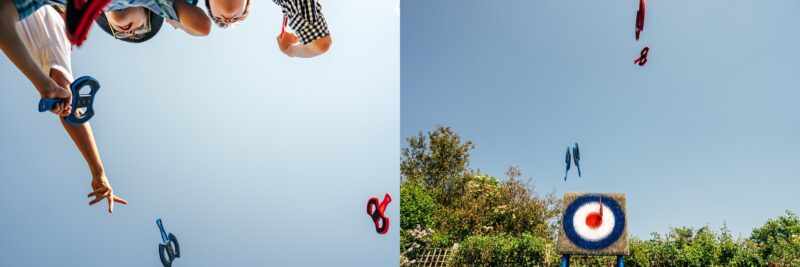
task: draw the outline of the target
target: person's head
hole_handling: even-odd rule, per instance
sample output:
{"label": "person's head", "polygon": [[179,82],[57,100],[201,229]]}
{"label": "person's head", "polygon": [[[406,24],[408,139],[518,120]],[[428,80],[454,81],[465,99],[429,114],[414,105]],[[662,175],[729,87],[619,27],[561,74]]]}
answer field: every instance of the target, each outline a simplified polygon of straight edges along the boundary
{"label": "person's head", "polygon": [[163,24],[164,19],[148,9],[141,7],[131,7],[120,10],[102,12],[100,16],[95,21],[97,25],[107,33],[116,39],[133,43],[139,43],[147,41],[156,35],[160,30]]}
{"label": "person's head", "polygon": [[250,8],[250,0],[206,0],[205,2],[207,11],[210,18],[221,28],[225,28],[242,21],[248,17]]}

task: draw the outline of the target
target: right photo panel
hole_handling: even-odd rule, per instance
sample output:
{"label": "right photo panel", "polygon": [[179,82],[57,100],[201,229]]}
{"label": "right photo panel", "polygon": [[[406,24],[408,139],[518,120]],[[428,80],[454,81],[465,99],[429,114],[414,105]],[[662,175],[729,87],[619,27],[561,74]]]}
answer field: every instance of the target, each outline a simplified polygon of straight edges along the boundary
{"label": "right photo panel", "polygon": [[754,1],[690,0],[558,1],[532,0],[484,1],[467,0],[405,1],[400,5],[401,23],[400,258],[400,266],[800,266],[800,177],[796,174],[800,165],[800,66],[800,2],[785,0]]}

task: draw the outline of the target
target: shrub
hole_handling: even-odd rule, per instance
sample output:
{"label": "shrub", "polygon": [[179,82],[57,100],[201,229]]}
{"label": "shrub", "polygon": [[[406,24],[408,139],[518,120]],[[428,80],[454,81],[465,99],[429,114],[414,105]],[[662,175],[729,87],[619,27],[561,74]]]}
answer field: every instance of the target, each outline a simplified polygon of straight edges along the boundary
{"label": "shrub", "polygon": [[412,229],[418,225],[426,229],[431,223],[436,210],[436,203],[431,195],[429,195],[424,186],[411,182],[405,182],[401,185],[400,192],[401,199],[400,214],[400,219],[401,229]]}
{"label": "shrub", "polygon": [[762,261],[760,263],[771,266],[800,266],[800,217],[793,213],[787,211],[786,215],[774,220],[770,219],[762,227],[754,229],[750,239],[757,250],[759,257]]}
{"label": "shrub", "polygon": [[451,266],[537,266],[548,265],[559,261],[554,248],[554,244],[545,238],[537,237],[527,234],[515,237],[511,236],[505,236],[485,237],[477,236],[469,237],[460,244],[450,260]]}

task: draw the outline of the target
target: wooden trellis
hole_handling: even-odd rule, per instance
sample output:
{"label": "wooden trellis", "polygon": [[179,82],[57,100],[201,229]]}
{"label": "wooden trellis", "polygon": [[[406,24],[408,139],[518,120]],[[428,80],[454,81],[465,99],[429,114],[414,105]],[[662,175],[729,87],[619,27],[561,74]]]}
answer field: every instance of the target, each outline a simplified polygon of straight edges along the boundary
{"label": "wooden trellis", "polygon": [[447,267],[447,260],[451,253],[450,248],[436,248],[434,249],[429,249],[425,251],[420,259],[415,263],[410,266],[418,267]]}

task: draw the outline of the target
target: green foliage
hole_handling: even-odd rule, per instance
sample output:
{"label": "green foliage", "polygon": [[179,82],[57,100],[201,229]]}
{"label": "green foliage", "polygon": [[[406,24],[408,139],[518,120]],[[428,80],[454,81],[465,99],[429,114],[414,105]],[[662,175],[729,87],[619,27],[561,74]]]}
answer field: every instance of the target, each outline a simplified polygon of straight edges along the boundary
{"label": "green foliage", "polygon": [[456,243],[455,238],[449,233],[441,231],[437,232],[434,232],[431,238],[430,246],[436,248],[441,248],[450,247],[454,244]]}
{"label": "green foliage", "polygon": [[460,243],[453,256],[449,261],[451,266],[535,266],[550,265],[559,261],[559,257],[554,249],[555,245],[548,239],[533,236],[529,234],[523,234],[519,236],[504,236],[486,237],[476,236],[470,237]]}
{"label": "green foliage", "polygon": [[424,187],[416,183],[406,182],[400,187],[401,205],[400,209],[401,221],[401,229],[410,229],[415,227],[418,225],[426,229],[432,221],[436,209],[436,203]]}
{"label": "green foliage", "polygon": [[552,194],[542,200],[528,189],[528,185],[512,177],[504,182],[488,174],[472,174],[464,177],[464,192],[454,203],[450,208],[442,209],[437,218],[439,229],[453,234],[456,240],[462,240],[470,236],[479,236],[503,234],[518,234],[529,233],[539,237],[550,238],[555,237],[555,226],[559,212],[558,205],[559,201]]}
{"label": "green foliage", "polygon": [[[401,169],[401,264],[412,265],[425,249],[457,247],[449,260],[451,266],[560,266],[560,256],[554,251],[561,203],[553,193],[541,197],[535,193],[531,181],[521,181],[522,172],[516,167],[508,168],[507,180],[469,169],[470,151],[476,146],[470,141],[462,142],[460,136],[448,127],[439,126],[433,131],[408,138],[408,147],[404,148]],[[726,226],[716,232],[708,227],[695,228],[683,227],[674,228],[664,235],[653,233],[650,239],[629,238],[630,255],[626,257],[626,266],[800,266],[800,217],[790,212],[783,216],[769,220],[761,227],[754,229],[750,238],[734,239]],[[614,266],[615,257],[573,256],[570,266]]]}
{"label": "green foliage", "polygon": [[638,239],[630,239],[631,256],[627,258],[626,264],[630,266],[730,266],[735,255],[740,248],[736,242],[732,240],[729,230],[724,226],[718,234],[706,226],[698,229],[684,227],[672,229],[665,238],[654,233],[652,239],[647,241],[642,241]]}
{"label": "green foliage", "polygon": [[736,252],[730,266],[763,266],[764,264],[759,255],[758,249],[754,243],[750,240],[744,240],[742,243],[742,247]]}
{"label": "green foliage", "polygon": [[[555,238],[555,229],[560,210],[560,201],[552,193],[543,198],[535,194],[529,181],[523,182],[518,179],[523,173],[513,166],[507,173],[508,179],[503,180],[469,169],[470,152],[475,146],[471,141],[462,141],[460,136],[448,127],[439,126],[433,131],[408,138],[408,147],[404,148],[401,166],[401,227],[404,233],[401,237],[402,256],[412,262],[418,254],[404,252],[409,248],[417,246],[421,249],[432,247],[447,247],[473,236],[518,235],[526,234],[545,239]],[[418,225],[423,229],[433,230],[431,236],[423,240],[412,237],[411,232]]]}
{"label": "green foliage", "polygon": [[437,218],[438,224],[438,228],[452,234],[456,240],[461,240],[472,235],[481,235],[485,233],[494,231],[492,221],[494,213],[493,209],[499,201],[499,192],[498,188],[499,182],[496,178],[490,176],[478,175],[464,177],[464,192],[458,199],[454,201],[454,205],[439,212]]}
{"label": "green foliage", "polygon": [[401,174],[404,181],[421,184],[431,191],[438,203],[447,206],[462,193],[463,185],[463,176],[468,173],[468,168],[470,156],[468,152],[474,148],[474,144],[470,141],[462,143],[459,135],[448,127],[438,126],[435,130],[425,135],[420,131],[418,136],[407,138],[408,146],[402,149],[403,158],[401,162]]}
{"label": "green foliage", "polygon": [[751,239],[758,252],[758,255],[762,261],[760,263],[771,266],[800,266],[800,217],[793,213],[787,212],[786,216],[782,216],[775,220],[768,220],[763,227],[754,229]]}
{"label": "green foliage", "polygon": [[[615,256],[570,256],[570,267],[585,267],[606,266],[615,266],[616,258]],[[626,266],[628,266],[628,260],[625,261]]]}
{"label": "green foliage", "polygon": [[800,266],[800,220],[793,212],[774,220],[768,220],[764,226],[755,229],[749,239],[739,240],[734,240],[726,226],[718,233],[713,231],[708,227],[703,227],[696,230],[686,227],[672,229],[664,238],[654,233],[650,240],[644,241],[634,238],[630,240],[631,255],[626,258],[626,265],[631,266]]}
{"label": "green foliage", "polygon": [[525,182],[518,179],[523,173],[516,167],[510,167],[507,172],[508,179],[504,181],[500,187],[500,204],[494,218],[494,223],[501,233],[517,235],[525,233],[530,233],[537,237],[550,238],[554,238],[558,228],[561,200],[556,197],[554,192],[542,197],[536,194],[530,181]]}

